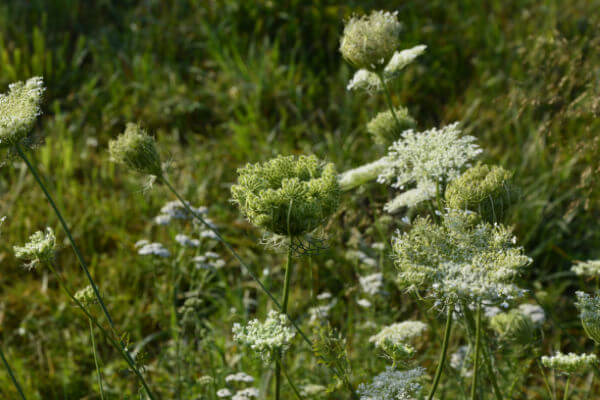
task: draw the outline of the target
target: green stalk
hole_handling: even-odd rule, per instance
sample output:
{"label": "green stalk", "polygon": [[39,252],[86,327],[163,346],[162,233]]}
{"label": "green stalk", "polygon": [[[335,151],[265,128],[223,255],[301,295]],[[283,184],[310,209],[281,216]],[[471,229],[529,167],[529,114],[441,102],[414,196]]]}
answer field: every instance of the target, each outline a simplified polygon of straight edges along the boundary
{"label": "green stalk", "polygon": [[475,400],[476,398],[478,373],[479,369],[479,357],[481,337],[481,305],[479,304],[477,309],[476,332],[475,354],[473,375],[472,379],[471,394],[471,400]]}
{"label": "green stalk", "polygon": [[[93,291],[110,326],[112,331],[116,337],[119,337],[116,327],[110,314],[89,271],[87,264],[73,238],[70,230],[66,222],[52,197],[41,179],[37,170],[29,160],[19,145],[15,144],[15,149],[19,155],[23,160],[32,174],[45,195],[48,201],[58,218],[76,255],[80,265],[84,272]],[[119,348],[123,351],[129,360],[130,365],[133,365],[136,375],[141,377],[141,373],[138,371],[134,361],[126,350],[124,343],[120,340],[120,344]],[[146,382],[143,381],[144,387],[147,388]],[[148,391],[148,395],[152,398],[151,392]]]}
{"label": "green stalk", "polygon": [[377,73],[377,74],[382,84],[387,104],[398,127],[402,126],[401,125],[399,120],[394,109],[390,91],[381,72]]}
{"label": "green stalk", "polygon": [[52,263],[47,263],[48,266],[52,272],[57,278],[59,285],[77,306],[81,310],[82,310],[87,317],[101,332],[110,343],[114,347],[118,350],[120,354],[138,378],[145,390],[148,396],[152,400],[156,400],[156,398],[151,391],[143,377],[128,353],[122,346],[121,343],[117,342],[112,336],[87,309],[73,294],[64,281],[59,273],[57,272]]}
{"label": "green stalk", "polygon": [[567,400],[568,398],[569,386],[571,378],[570,374],[566,381],[565,388],[563,398],[563,400]]}
{"label": "green stalk", "polygon": [[0,349],[0,357],[10,377],[22,400],[26,400],[26,398],[24,394],[20,385],[16,379],[10,366],[1,348]]}
{"label": "green stalk", "polygon": [[95,343],[93,328],[93,324],[91,320],[88,319],[90,330],[90,336],[92,344],[93,353],[98,382],[100,391],[101,399],[103,400],[105,399],[104,394],[102,379],[99,364],[97,354]]}
{"label": "green stalk", "polygon": [[282,365],[282,367],[281,369],[288,383],[292,389],[295,395],[298,400],[304,400],[299,391],[295,385],[291,380],[285,369]]}
{"label": "green stalk", "polygon": [[[287,308],[289,296],[290,283],[291,279],[293,265],[291,261],[292,261],[292,254],[293,250],[291,244],[288,248],[287,260],[285,268],[285,272],[284,285],[282,297],[282,307],[281,309],[282,313],[287,314]],[[281,368],[281,353],[279,353],[278,357],[277,355],[275,374],[276,396],[275,395],[276,400],[280,399]]]}
{"label": "green stalk", "polygon": [[432,386],[429,394],[427,399],[432,400],[437,389],[444,367],[448,347],[452,324],[453,314],[453,304],[449,304],[448,307],[447,317],[442,346],[438,363]]}

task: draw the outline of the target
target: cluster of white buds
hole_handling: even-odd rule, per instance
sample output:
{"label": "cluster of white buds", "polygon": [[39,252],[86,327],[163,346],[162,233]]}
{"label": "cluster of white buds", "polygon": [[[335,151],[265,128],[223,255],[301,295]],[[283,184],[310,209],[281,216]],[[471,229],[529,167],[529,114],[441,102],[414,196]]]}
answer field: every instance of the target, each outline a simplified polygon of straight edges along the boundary
{"label": "cluster of white buds", "polygon": [[136,171],[142,174],[158,177],[162,177],[163,171],[161,161],[154,138],[149,136],[138,124],[128,123],[124,132],[109,143],[109,150],[112,160],[118,163],[123,164]]}
{"label": "cluster of white buds", "polygon": [[588,260],[584,262],[578,262],[572,266],[571,270],[579,276],[591,277],[596,278],[600,278],[600,260]]}
{"label": "cluster of white buds", "polygon": [[24,265],[27,269],[32,269],[36,267],[40,264],[50,263],[53,262],[56,248],[56,239],[53,230],[48,227],[45,232],[39,231],[30,236],[29,242],[22,246],[14,246],[15,257],[27,261]]}

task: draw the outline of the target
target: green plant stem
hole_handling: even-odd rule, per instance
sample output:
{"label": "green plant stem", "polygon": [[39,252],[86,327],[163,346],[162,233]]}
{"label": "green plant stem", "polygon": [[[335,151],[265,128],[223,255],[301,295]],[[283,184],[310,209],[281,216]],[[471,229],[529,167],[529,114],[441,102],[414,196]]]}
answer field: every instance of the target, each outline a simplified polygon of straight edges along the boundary
{"label": "green plant stem", "polygon": [[22,400],[26,400],[26,398],[24,394],[20,385],[16,379],[16,378],[1,348],[0,349],[0,357],[10,377]]}
{"label": "green plant stem", "polygon": [[444,368],[449,341],[451,331],[453,315],[453,311],[454,307],[453,304],[449,304],[448,307],[447,318],[444,333],[443,341],[439,359],[436,371],[431,389],[427,399],[432,400],[436,391]]}
{"label": "green plant stem", "polygon": [[[235,250],[221,235],[216,229],[205,221],[202,216],[195,212],[183,198],[179,194],[167,179],[164,177],[158,177],[158,181],[164,183],[173,194],[181,203],[187,212],[215,234],[217,238],[250,276],[259,286],[281,312],[286,315],[288,319],[305,342],[312,350],[312,342],[295,321],[287,312],[284,312],[281,304],[252,271],[250,267],[244,262]],[[345,384],[351,394],[352,399],[359,399],[351,384],[348,380],[346,376],[341,376],[338,372],[334,370],[334,373],[345,382]]]}
{"label": "green plant stem", "polygon": [[[287,308],[289,297],[289,291],[293,265],[292,262],[292,255],[293,249],[290,243],[288,247],[287,258],[285,269],[285,274],[283,291],[282,298],[282,312],[287,314]],[[278,400],[280,399],[281,373],[282,368],[281,363],[282,354],[280,351],[277,357],[276,362],[275,377],[276,393],[275,399]]]}
{"label": "green plant stem", "polygon": [[[295,395],[298,400],[304,400],[299,391],[295,385],[292,381],[287,373],[285,368],[282,366],[281,365],[281,370],[288,383],[292,389]],[[280,361],[279,364],[281,363]]]}
{"label": "green plant stem", "polygon": [[384,78],[383,73],[379,72],[381,73],[377,73],[378,76],[382,84],[383,89],[387,104],[394,119],[399,128],[401,126],[400,122],[396,114],[393,104],[390,91],[388,86]]}
{"label": "green plant stem", "polygon": [[568,398],[569,386],[571,378],[570,374],[566,382],[564,391],[563,400],[567,400]]}
{"label": "green plant stem", "polygon": [[102,379],[97,354],[95,343],[93,328],[93,322],[89,319],[88,319],[90,330],[90,336],[92,344],[93,353],[98,382],[100,391],[101,399],[103,400],[105,399],[104,394]]}
{"label": "green plant stem", "polygon": [[63,290],[87,317],[101,332],[110,343],[114,347],[118,350],[120,354],[138,378],[148,396],[152,400],[156,400],[156,398],[151,391],[142,375],[126,350],[122,346],[122,344],[113,338],[109,331],[107,331],[87,309],[74,295],[70,289],[66,285],[62,277],[51,263],[47,264],[49,268],[56,277],[60,286]]}
{"label": "green plant stem", "polygon": [[476,331],[475,355],[473,371],[471,391],[471,400],[476,400],[477,385],[479,366],[479,358],[481,338],[481,305],[479,304],[477,308]]}

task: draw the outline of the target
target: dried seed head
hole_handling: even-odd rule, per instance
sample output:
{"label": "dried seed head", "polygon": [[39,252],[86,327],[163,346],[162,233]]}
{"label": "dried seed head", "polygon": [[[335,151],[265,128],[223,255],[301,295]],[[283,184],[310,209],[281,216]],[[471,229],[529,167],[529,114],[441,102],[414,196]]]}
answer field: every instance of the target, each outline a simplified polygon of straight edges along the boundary
{"label": "dried seed head", "polygon": [[33,125],[37,117],[41,114],[40,105],[44,89],[42,77],[34,77],[24,82],[18,82],[10,84],[8,93],[4,94],[0,94],[0,147],[11,147],[21,143],[27,136]]}
{"label": "dried seed head", "polygon": [[311,231],[323,224],[338,207],[340,198],[340,190],[334,165],[319,160],[313,156],[279,156],[264,163],[250,164],[238,170],[238,183],[231,188],[233,200],[240,208],[249,221],[258,226],[280,235],[298,236]]}
{"label": "dried seed head", "polygon": [[149,136],[138,124],[128,123],[124,132],[109,143],[109,150],[111,157],[115,162],[123,164],[143,174],[161,177],[163,173],[160,157],[157,150],[154,138]]}
{"label": "dried seed head", "polygon": [[374,142],[378,144],[388,146],[395,141],[400,139],[402,133],[406,130],[415,128],[416,124],[415,120],[409,115],[407,108],[401,107],[395,109],[395,113],[398,119],[397,123],[390,110],[378,113],[367,125],[367,130],[372,137]]}
{"label": "dried seed head", "polygon": [[27,262],[24,266],[29,269],[35,268],[38,264],[49,263],[53,261],[56,246],[55,243],[55,236],[52,229],[48,227],[45,232],[39,231],[30,236],[29,241],[23,246],[14,246],[14,251],[17,258],[25,260]]}
{"label": "dried seed head", "polygon": [[382,70],[400,46],[400,33],[402,25],[397,18],[397,13],[381,11],[374,11],[368,16],[353,17],[347,21],[340,44],[340,51],[345,59],[356,68],[363,68],[371,71]]}
{"label": "dried seed head", "polygon": [[485,219],[493,222],[501,220],[512,201],[515,196],[515,192],[511,184],[512,173],[499,166],[490,166],[479,163],[465,171],[462,175],[450,183],[447,188],[445,193],[446,203],[448,207],[454,209],[469,210],[477,212]]}

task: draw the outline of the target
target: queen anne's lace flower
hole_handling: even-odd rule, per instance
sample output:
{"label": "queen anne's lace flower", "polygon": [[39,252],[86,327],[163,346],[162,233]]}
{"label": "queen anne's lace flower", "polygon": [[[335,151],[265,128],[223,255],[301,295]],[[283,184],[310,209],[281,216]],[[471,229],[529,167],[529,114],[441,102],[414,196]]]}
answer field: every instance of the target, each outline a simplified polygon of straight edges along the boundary
{"label": "queen anne's lace flower", "polygon": [[138,249],[138,254],[143,255],[155,255],[160,257],[167,258],[171,255],[168,249],[160,243],[156,242],[154,243],[149,243],[145,244]]}
{"label": "queen anne's lace flower", "polygon": [[583,262],[579,262],[573,265],[571,269],[574,273],[580,276],[584,276],[591,277],[600,278],[600,260],[590,260]]}
{"label": "queen anne's lace flower", "polygon": [[342,191],[347,191],[355,188],[377,178],[381,172],[385,169],[388,164],[387,156],[383,158],[356,168],[347,171],[339,175],[339,183]]}
{"label": "queen anne's lace flower", "polygon": [[416,187],[405,191],[399,194],[392,200],[386,203],[383,209],[392,215],[405,207],[412,208],[429,199],[435,197],[436,193],[436,186],[432,181],[418,182]]}
{"label": "queen anne's lace flower", "polygon": [[375,377],[372,383],[367,384],[360,384],[357,391],[361,400],[413,400],[420,390],[422,386],[417,382],[424,375],[424,370],[420,368],[402,371],[395,370],[389,366],[385,371]]}
{"label": "queen anne's lace flower", "polygon": [[409,115],[407,107],[399,107],[395,109],[395,114],[398,119],[398,123],[390,110],[384,111],[377,114],[367,125],[367,130],[372,137],[375,143],[388,146],[395,141],[401,138],[401,134],[406,130],[414,128],[417,122]]}
{"label": "queen anne's lace flower", "polygon": [[476,215],[461,211],[451,211],[442,215],[442,221],[440,225],[432,223],[429,218],[419,218],[414,221],[412,230],[406,233],[398,234],[393,241],[393,247],[399,272],[398,281],[401,286],[409,288],[429,287],[434,297],[443,302],[453,302],[459,299],[464,299],[470,301],[482,301],[487,304],[498,304],[523,294],[523,290],[517,287],[513,281],[523,267],[530,263],[531,259],[523,254],[523,248],[514,246],[515,239],[510,230],[499,224],[482,223]]}
{"label": "queen anne's lace flower", "polygon": [[395,323],[385,327],[378,333],[369,338],[369,342],[374,343],[375,347],[380,347],[387,341],[394,343],[401,343],[413,339],[422,335],[427,328],[427,325],[419,321],[403,321],[405,322]]}
{"label": "queen anne's lace flower", "polygon": [[89,307],[98,303],[98,300],[93,289],[91,285],[89,285],[84,288],[77,291],[74,296],[84,307]]}
{"label": "queen anne's lace flower", "polygon": [[9,147],[14,146],[23,142],[38,117],[41,113],[40,106],[42,95],[45,89],[43,85],[43,81],[41,77],[34,77],[24,82],[18,82],[10,84],[8,93],[4,94],[0,94],[0,147]]}
{"label": "queen anne's lace flower", "polygon": [[426,50],[427,46],[423,45],[419,45],[412,48],[399,51],[395,52],[391,59],[384,69],[384,76],[389,79],[391,79],[399,74],[405,67],[411,63]]}
{"label": "queen anne's lace flower", "polygon": [[535,326],[538,328],[545,322],[546,316],[544,310],[541,306],[534,304],[526,303],[522,303],[524,304],[520,304],[518,308],[520,312],[529,317]]}
{"label": "queen anne's lace flower", "polygon": [[54,260],[54,256],[56,245],[56,241],[54,233],[52,229],[48,227],[45,232],[39,231],[30,236],[29,241],[23,246],[14,246],[15,257],[27,261],[24,265],[27,269],[32,269],[36,267],[40,264],[52,262]]}
{"label": "queen anne's lace flower", "polygon": [[221,388],[223,389],[219,389],[216,394],[218,396],[216,397],[222,398],[231,397],[232,394],[230,390],[226,388]]}
{"label": "queen anne's lace flower", "polygon": [[126,165],[130,168],[140,173],[158,177],[162,176],[163,172],[162,166],[154,138],[150,136],[139,126],[130,122],[123,133],[109,143],[109,150],[112,160],[118,163]]}
{"label": "queen anne's lace flower", "polygon": [[236,342],[250,346],[253,350],[257,352],[265,363],[272,361],[275,354],[280,351],[286,351],[295,335],[294,329],[290,327],[286,315],[281,314],[274,310],[269,311],[267,318],[263,323],[256,319],[251,321],[244,327],[237,323],[234,324],[232,329],[234,336]]}
{"label": "queen anne's lace flower", "polygon": [[542,364],[546,367],[558,370],[567,374],[584,372],[592,367],[593,365],[599,363],[596,354],[577,354],[573,353],[565,354],[558,352],[552,356],[543,356],[541,359]]}
{"label": "queen anne's lace flower", "polygon": [[184,234],[177,234],[175,238],[175,239],[181,246],[186,247],[193,247],[193,248],[197,247],[201,244],[200,243],[198,239],[193,239]]}
{"label": "queen anne's lace flower", "polygon": [[254,378],[248,374],[244,372],[239,372],[235,374],[231,374],[227,376],[226,376],[225,380],[227,383],[236,382],[252,383],[254,382]]}
{"label": "queen anne's lace flower", "polygon": [[232,398],[232,400],[249,400],[252,398],[258,398],[258,397],[260,393],[258,389],[254,388],[247,388],[237,392]]}
{"label": "queen anne's lace flower", "polygon": [[367,276],[359,277],[359,282],[363,291],[367,294],[373,296],[379,293],[383,286],[383,273],[374,273]]}
{"label": "queen anne's lace flower", "polygon": [[577,300],[575,304],[580,313],[579,315],[583,326],[588,336],[597,343],[600,343],[600,295],[592,296],[580,291],[576,291]]}

